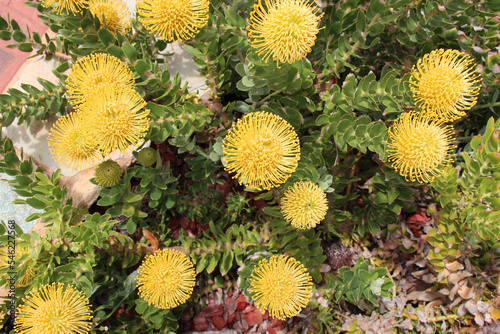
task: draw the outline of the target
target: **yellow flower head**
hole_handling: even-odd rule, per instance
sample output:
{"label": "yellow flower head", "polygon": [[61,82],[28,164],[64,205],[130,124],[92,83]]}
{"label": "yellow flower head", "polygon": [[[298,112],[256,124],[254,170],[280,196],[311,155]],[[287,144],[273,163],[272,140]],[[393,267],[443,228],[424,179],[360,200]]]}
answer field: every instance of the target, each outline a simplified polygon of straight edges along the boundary
{"label": "yellow flower head", "polygon": [[56,3],[55,8],[56,9],[58,14],[60,14],[63,10],[68,13],[70,12],[70,11],[74,13],[78,13],[82,12],[83,9],[87,8],[88,2],[88,0],[41,0],[42,4],[42,6],[47,8],[52,6],[55,2]]}
{"label": "yellow flower head", "polygon": [[82,170],[96,165],[102,158],[95,144],[92,143],[82,127],[81,120],[76,112],[64,116],[57,121],[52,128],[48,136],[48,141],[49,149],[55,161],[59,164],[73,170]]}
{"label": "yellow flower head", "polygon": [[412,76],[410,79],[410,84],[416,104],[433,119],[452,120],[457,119],[465,115],[465,111],[473,107],[476,103],[479,92],[481,80],[478,73],[475,72],[475,61],[468,55],[455,50],[447,50],[439,49],[431,52],[418,61],[412,70]]}
{"label": "yellow flower head", "polygon": [[389,136],[390,140],[387,147],[389,161],[392,161],[393,166],[406,180],[417,181],[421,183],[431,182],[437,175],[441,174],[442,169],[450,160],[450,153],[454,150],[454,146],[451,144],[453,132],[452,126],[443,126],[441,121],[433,120],[422,114],[409,113],[405,113],[398,118],[389,130]]}
{"label": "yellow flower head", "polygon": [[288,221],[295,227],[301,229],[308,229],[313,228],[324,219],[328,210],[328,203],[325,192],[317,185],[310,181],[301,181],[295,183],[293,186],[287,189],[281,202],[281,210],[284,215],[284,218]]}
{"label": "yellow flower head", "polygon": [[298,314],[308,304],[312,290],[312,280],[306,269],[300,262],[293,258],[281,255],[283,256],[273,256],[269,260],[265,259],[259,261],[248,281],[249,286],[249,290],[256,305],[262,313],[268,310],[270,316],[278,319],[285,320]]}
{"label": "yellow flower head", "polygon": [[[26,261],[20,262],[21,257],[24,255],[29,255],[32,250],[28,247],[23,247],[17,246],[15,250],[7,247],[0,248],[0,269],[8,269],[9,272],[11,267],[9,263],[12,259],[13,255],[14,264],[15,268],[18,272],[17,280],[15,284],[16,287],[23,287],[28,285],[31,281],[36,271],[30,265],[35,261],[28,257]],[[19,275],[20,272],[25,272],[21,275]]]}
{"label": "yellow flower head", "polygon": [[176,307],[184,302],[191,296],[195,283],[195,271],[192,263],[186,255],[178,251],[171,249],[162,249],[157,251],[153,255],[148,255],[138,271],[137,282],[139,292],[139,296],[149,304],[162,309],[168,309]]}
{"label": "yellow flower head", "polygon": [[323,14],[318,15],[319,9],[315,1],[307,0],[264,0],[264,4],[260,0],[254,4],[254,9],[250,14],[248,31],[249,43],[255,48],[258,55],[262,55],[263,60],[266,61],[271,55],[274,61],[285,63],[291,63],[304,58],[309,53],[316,40],[316,36],[319,31],[319,22]]}
{"label": "yellow flower head", "polygon": [[208,23],[209,0],[138,0],[137,5],[138,19],[150,33],[157,35],[162,39],[170,42],[187,40],[192,38],[198,33],[200,28],[204,27]]}
{"label": "yellow flower head", "polygon": [[94,95],[81,105],[81,117],[83,126],[90,141],[97,143],[99,150],[105,155],[117,150],[126,153],[130,151],[132,145],[138,145],[149,129],[149,122],[148,118],[149,110],[141,110],[146,104],[142,98],[135,90],[129,89],[117,89],[113,87],[109,87]]}
{"label": "yellow flower head", "polygon": [[298,136],[291,125],[279,116],[265,112],[256,112],[243,116],[228,133],[223,144],[223,153],[226,164],[225,169],[229,172],[235,172],[239,182],[251,188],[258,189],[270,189],[285,182],[297,167],[300,156],[300,145]]}
{"label": "yellow flower head", "polygon": [[16,333],[21,334],[85,334],[89,332],[92,318],[90,306],[87,302],[84,294],[71,286],[58,283],[53,283],[44,286],[23,299],[23,305],[19,306],[18,313],[15,325]]}
{"label": "yellow flower head", "polygon": [[131,89],[135,89],[135,83],[133,74],[127,65],[115,57],[108,54],[100,53],[102,54],[94,54],[84,57],[74,64],[66,80],[66,86],[68,98],[72,105],[77,107],[92,95],[99,94],[102,89],[106,87],[110,87],[121,88],[125,87]]}
{"label": "yellow flower head", "polygon": [[101,22],[101,28],[103,28],[105,23],[108,30],[114,34],[118,32],[123,35],[127,33],[130,29],[132,24],[131,16],[126,3],[122,0],[89,0],[89,10],[93,16],[98,17]]}

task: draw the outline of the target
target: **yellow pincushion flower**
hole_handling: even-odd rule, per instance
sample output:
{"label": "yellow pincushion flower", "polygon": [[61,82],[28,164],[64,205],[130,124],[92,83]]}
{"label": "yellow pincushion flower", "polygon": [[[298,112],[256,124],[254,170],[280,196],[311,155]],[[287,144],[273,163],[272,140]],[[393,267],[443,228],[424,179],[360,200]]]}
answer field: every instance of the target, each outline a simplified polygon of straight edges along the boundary
{"label": "yellow pincushion flower", "polygon": [[204,27],[208,23],[209,0],[138,0],[137,5],[138,19],[150,33],[157,35],[162,39],[170,42],[187,40],[192,38],[198,33],[200,28]]}
{"label": "yellow pincushion flower", "polygon": [[269,259],[262,259],[255,268],[248,280],[249,290],[256,305],[262,313],[268,310],[270,316],[278,319],[285,320],[298,314],[308,304],[312,291],[312,280],[306,269],[300,262],[293,258],[281,255],[283,256],[274,256]]}
{"label": "yellow pincushion flower", "polygon": [[89,10],[93,16],[98,17],[101,22],[101,28],[103,28],[105,23],[108,30],[114,34],[118,32],[123,35],[127,33],[130,29],[132,24],[131,16],[126,3],[122,0],[89,0]]}
{"label": "yellow pincushion flower", "polygon": [[108,54],[100,53],[102,54],[94,54],[84,57],[74,64],[70,71],[66,80],[66,86],[68,98],[74,107],[78,107],[89,97],[95,94],[99,94],[103,88],[113,87],[117,89],[124,89],[122,88],[135,89],[135,84],[134,77],[132,72],[127,65],[115,57]]}
{"label": "yellow pincushion flower", "polygon": [[468,55],[455,50],[447,50],[439,49],[431,52],[418,61],[412,70],[412,76],[410,79],[410,86],[413,93],[416,104],[433,119],[452,120],[457,119],[465,115],[465,111],[473,107],[476,103],[479,92],[481,80],[479,74],[475,72],[475,61]]}
{"label": "yellow pincushion flower", "polygon": [[300,156],[300,145],[298,136],[291,125],[279,116],[265,112],[257,112],[246,115],[238,120],[237,124],[230,129],[223,143],[223,152],[225,163],[225,169],[229,172],[236,172],[235,178],[242,184],[255,189],[270,189],[285,182],[297,167]]}
{"label": "yellow pincushion flower", "polygon": [[52,128],[48,136],[48,141],[49,149],[55,161],[59,164],[73,170],[82,170],[96,165],[102,158],[95,144],[91,142],[82,127],[81,120],[75,112],[64,116],[57,121]]}
{"label": "yellow pincushion flower", "polygon": [[311,47],[315,44],[316,36],[319,31],[319,22],[323,14],[318,15],[319,9],[315,1],[307,0],[264,0],[264,3],[260,0],[254,4],[254,9],[250,14],[248,31],[249,43],[255,48],[258,55],[262,57],[265,62],[271,56],[276,62],[287,63],[291,63],[304,58],[311,51]]}
{"label": "yellow pincushion flower", "polygon": [[76,13],[81,13],[83,9],[87,8],[88,2],[88,0],[41,0],[42,4],[42,6],[47,8],[50,7],[55,3],[55,8],[58,14],[60,14],[63,10],[68,13],[71,11],[71,12]]}
{"label": "yellow pincushion flower", "polygon": [[[31,282],[32,278],[36,271],[30,265],[35,261],[30,258],[22,262],[20,260],[23,255],[29,255],[32,250],[28,247],[24,247],[16,246],[15,250],[7,247],[0,248],[0,269],[7,269],[8,272],[16,271],[18,275],[17,280],[15,284],[16,287],[22,287],[26,286]],[[13,260],[15,264],[11,264],[8,262]],[[20,272],[23,272],[23,275],[19,275]],[[14,270],[11,268],[14,267]]]}
{"label": "yellow pincushion flower", "polygon": [[387,146],[388,156],[389,161],[392,161],[392,166],[407,180],[416,181],[422,183],[432,182],[435,177],[441,174],[442,169],[450,160],[450,153],[454,150],[454,146],[451,144],[453,132],[452,126],[443,126],[441,121],[433,120],[422,114],[406,113],[398,118],[389,130],[389,136],[390,140]]}
{"label": "yellow pincushion flower", "polygon": [[191,296],[195,283],[195,271],[192,263],[186,255],[173,249],[160,249],[153,254],[147,256],[145,260],[138,270],[137,283],[139,291],[139,296],[149,304],[162,309],[170,309],[182,304]]}
{"label": "yellow pincushion flower", "polygon": [[65,285],[60,283],[53,283],[44,286],[23,299],[23,305],[19,306],[15,324],[16,334],[85,334],[89,332],[92,318],[90,306],[86,300],[85,295],[69,285]]}
{"label": "yellow pincushion flower", "polygon": [[294,183],[293,186],[287,189],[281,202],[281,210],[284,215],[284,218],[288,221],[295,227],[301,229],[308,229],[313,228],[324,219],[328,210],[328,203],[325,192],[317,185],[310,181],[302,181]]}
{"label": "yellow pincushion flower", "polygon": [[97,143],[99,149],[104,156],[116,150],[126,153],[130,151],[132,145],[138,145],[149,129],[149,122],[148,118],[149,110],[141,110],[147,104],[135,90],[127,89],[116,89],[112,87],[102,89],[100,94],[96,94],[82,104],[80,113],[82,121],[82,125],[85,130],[90,142]]}

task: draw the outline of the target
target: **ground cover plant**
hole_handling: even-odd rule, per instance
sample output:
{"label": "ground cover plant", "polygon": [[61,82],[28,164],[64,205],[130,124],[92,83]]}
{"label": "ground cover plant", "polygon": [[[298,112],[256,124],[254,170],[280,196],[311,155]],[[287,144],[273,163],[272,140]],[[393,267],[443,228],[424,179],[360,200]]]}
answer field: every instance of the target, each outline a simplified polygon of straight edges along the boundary
{"label": "ground cover plant", "polygon": [[[9,286],[9,261],[16,262],[15,296],[0,306],[4,333],[167,333],[226,328],[245,333],[492,333],[498,330],[500,281],[499,253],[500,219],[500,110],[499,1],[350,0],[317,2],[305,0],[209,1],[138,0],[132,20],[121,0],[44,0],[26,3],[36,8],[54,35],[31,33],[2,13],[0,20],[0,38],[11,41],[11,47],[59,61],[56,84],[40,79],[43,90],[27,84],[0,96],[0,125],[5,128],[14,122],[27,126],[55,114],[58,118],[47,139],[53,157],[61,166],[78,170],[94,168],[93,183],[100,186],[98,199],[89,207],[77,207],[61,182],[61,170],[48,173],[16,149],[9,138],[1,137],[0,171],[12,177],[10,187],[25,199],[16,201],[43,210],[27,218],[48,223],[45,233],[17,231],[16,252],[8,248],[10,225],[0,224],[0,285]],[[204,95],[189,92],[187,83],[166,69],[167,44],[177,41],[191,54],[209,90]],[[112,152],[131,153],[136,160],[124,170],[107,156]],[[16,325],[7,312],[16,304]]]}

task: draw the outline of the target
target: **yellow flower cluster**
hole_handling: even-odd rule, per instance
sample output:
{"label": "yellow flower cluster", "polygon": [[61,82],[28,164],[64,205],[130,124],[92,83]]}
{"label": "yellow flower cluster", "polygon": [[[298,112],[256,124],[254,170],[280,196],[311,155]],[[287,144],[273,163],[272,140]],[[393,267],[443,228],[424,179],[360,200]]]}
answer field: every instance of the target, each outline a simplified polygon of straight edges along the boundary
{"label": "yellow flower cluster", "polygon": [[[248,36],[250,45],[255,49],[257,54],[266,62],[270,57],[278,63],[292,63],[306,57],[315,43],[319,28],[319,22],[323,15],[319,13],[319,8],[315,0],[259,0],[255,3],[248,22]],[[193,38],[208,23],[210,1],[206,0],[137,0],[138,21],[151,33],[168,42],[183,41]],[[93,15],[101,20],[101,27],[105,26],[110,32],[124,34],[131,28],[131,19],[124,0],[42,0],[43,6],[48,7],[54,6],[58,13],[62,11],[79,13],[87,7]]]}
{"label": "yellow flower cluster", "polygon": [[328,203],[325,192],[317,185],[310,181],[300,181],[302,182],[297,182],[287,189],[281,202],[281,210],[285,219],[291,223],[295,227],[301,229],[308,229],[313,228],[325,218],[328,210]]}
{"label": "yellow flower cluster", "polygon": [[146,103],[136,91],[133,75],[127,65],[114,56],[102,53],[88,56],[83,58],[74,64],[66,80],[68,99],[73,105],[77,112],[65,116],[58,120],[52,129],[48,137],[49,147],[54,158],[58,163],[72,169],[83,169],[94,166],[101,161],[105,156],[114,151],[128,152],[133,145],[138,145],[149,129],[148,110],[143,109]]}
{"label": "yellow flower cluster", "polygon": [[315,44],[316,36],[319,31],[319,21],[324,14],[318,15],[319,9],[315,1],[303,0],[264,0],[260,0],[254,4],[254,9],[250,14],[248,33],[249,41],[250,45],[256,49],[256,53],[266,61],[271,57],[278,63],[291,63],[304,58],[311,51],[311,47]]}
{"label": "yellow flower cluster", "polygon": [[389,130],[389,142],[387,146],[388,158],[394,168],[408,180],[424,183],[432,182],[436,176],[440,175],[445,165],[452,160],[450,156],[454,149],[453,141],[453,127],[444,123],[458,119],[465,115],[465,111],[470,109],[476,104],[481,82],[479,75],[475,71],[475,64],[471,57],[456,50],[448,50],[438,49],[427,54],[413,67],[410,85],[416,103],[420,110],[413,113],[401,115]]}
{"label": "yellow flower cluster", "polygon": [[88,333],[91,327],[92,312],[84,294],[78,291],[70,285],[66,285],[59,283],[52,283],[42,287],[23,299],[23,303],[19,306],[15,324],[16,333],[23,334],[84,334]]}
{"label": "yellow flower cluster", "polygon": [[93,16],[99,18],[102,29],[105,25],[108,30],[116,36],[117,32],[123,35],[129,31],[132,25],[132,19],[126,3],[122,0],[89,0],[88,6],[89,10]]}
{"label": "yellow flower cluster", "polygon": [[228,172],[235,172],[239,182],[253,189],[270,189],[284,183],[295,170],[300,158],[300,145],[298,136],[290,124],[277,115],[265,112],[256,112],[245,115],[228,133],[223,144],[223,154],[226,163],[225,167]]}
{"label": "yellow flower cluster", "polygon": [[191,296],[195,283],[195,273],[194,266],[186,255],[178,251],[171,249],[163,249],[155,252],[154,254],[147,256],[138,271],[137,284],[139,291],[139,296],[152,305],[158,308],[165,309],[173,308],[183,303]]}
{"label": "yellow flower cluster", "polygon": [[[16,264],[18,277],[15,283],[15,287],[24,287],[28,285],[31,281],[33,277],[36,272],[31,266],[35,261],[29,257],[31,250],[29,247],[21,247],[17,246],[14,255],[14,260]],[[6,246],[0,248],[0,270],[9,268],[9,260],[11,260],[13,249]],[[28,256],[21,262],[21,257],[22,259],[24,254]]]}
{"label": "yellow flower cluster", "polygon": [[96,17],[101,21],[101,28],[105,27],[112,33],[116,35],[116,31],[123,35],[130,30],[132,22],[130,13],[124,0],[41,0],[44,7],[54,7],[58,14],[59,14],[63,11],[67,13],[71,12],[76,13],[82,13],[83,10],[88,8],[91,14]]}
{"label": "yellow flower cluster", "polygon": [[285,320],[298,314],[308,304],[312,291],[312,280],[304,265],[292,257],[288,257],[283,256],[272,256],[271,258],[261,260],[254,269],[248,281],[249,291],[256,305],[262,312],[269,311],[270,316],[278,319]]}
{"label": "yellow flower cluster", "polygon": [[411,90],[414,94],[414,98],[417,105],[429,118],[446,121],[458,119],[465,115],[465,111],[473,107],[476,103],[479,92],[481,80],[479,74],[475,72],[476,68],[476,64],[469,55],[450,49],[446,50],[442,49],[438,49],[431,52],[418,61],[412,70],[412,76],[410,79],[410,84]]}

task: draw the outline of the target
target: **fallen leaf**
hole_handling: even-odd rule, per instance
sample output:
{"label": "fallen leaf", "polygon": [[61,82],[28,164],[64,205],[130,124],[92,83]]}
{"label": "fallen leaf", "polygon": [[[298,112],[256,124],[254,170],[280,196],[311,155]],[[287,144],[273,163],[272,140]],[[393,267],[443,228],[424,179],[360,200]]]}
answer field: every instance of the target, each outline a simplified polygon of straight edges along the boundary
{"label": "fallen leaf", "polygon": [[147,229],[143,228],[142,230],[143,234],[147,241],[148,241],[151,243],[154,253],[157,249],[158,251],[159,243],[156,237],[150,232]]}
{"label": "fallen leaf", "polygon": [[478,309],[475,301],[473,300],[468,300],[464,305],[465,307],[471,314],[476,315],[476,314],[478,311]]}
{"label": "fallen leaf", "polygon": [[459,270],[463,270],[464,268],[464,266],[460,263],[457,261],[455,261],[451,263],[445,265],[445,268],[452,272],[458,271]]}

